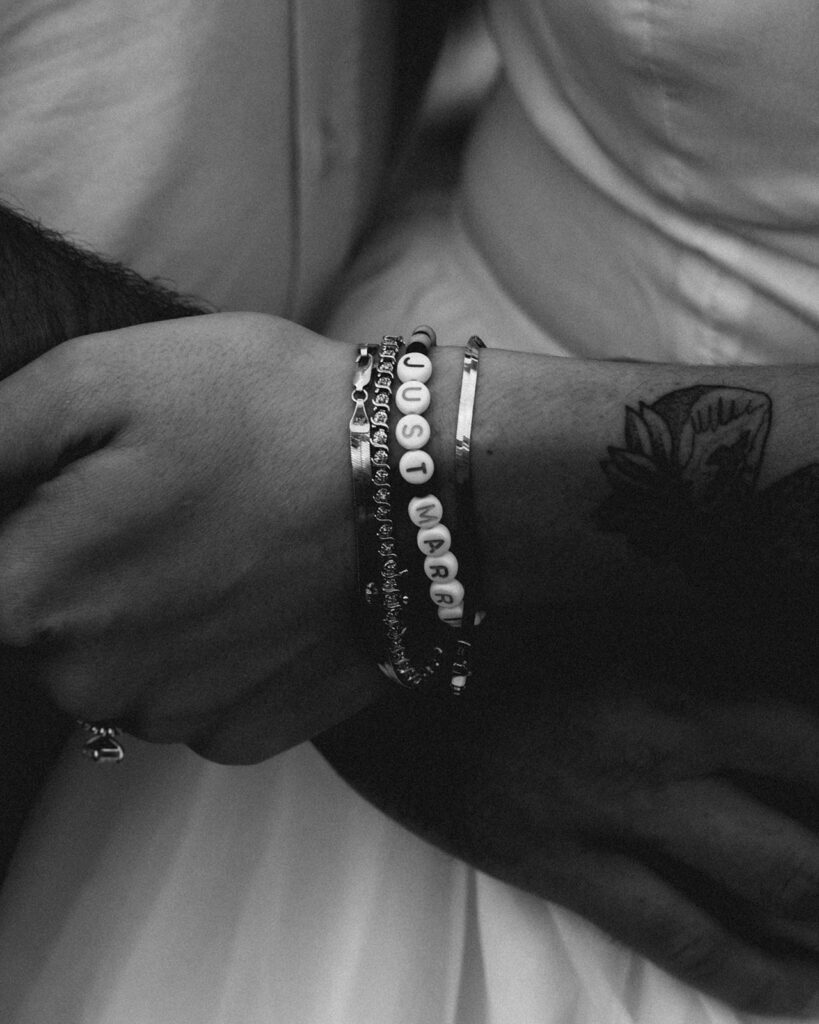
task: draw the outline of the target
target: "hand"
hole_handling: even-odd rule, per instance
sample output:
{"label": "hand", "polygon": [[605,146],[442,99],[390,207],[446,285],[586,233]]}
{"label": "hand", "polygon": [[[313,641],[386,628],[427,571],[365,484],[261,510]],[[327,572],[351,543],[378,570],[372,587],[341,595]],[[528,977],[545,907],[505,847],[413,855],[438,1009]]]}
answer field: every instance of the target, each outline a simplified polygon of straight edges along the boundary
{"label": "hand", "polygon": [[798,1012],[819,992],[819,721],[800,696],[801,679],[787,692],[780,681],[801,673],[780,654],[779,677],[757,671],[757,651],[702,624],[700,632],[643,620],[641,636],[622,631],[608,644],[585,623],[583,642],[549,609],[548,616],[520,626],[521,613],[486,621],[473,699],[455,707],[422,705],[399,694],[332,730],[317,742],[335,766],[369,799],[432,842],[501,879],[572,908],[679,977],[741,1008],[759,1012]]}
{"label": "hand", "polygon": [[350,350],[283,321],[261,316],[219,315],[141,326],[66,342],[0,384],[0,478],[10,513],[0,527],[0,641],[6,644],[5,660],[34,673],[61,709],[86,720],[114,719],[145,739],[186,742],[208,757],[235,762],[261,760],[366,704],[384,683],[353,641],[351,616],[354,573],[346,424],[353,359]]}

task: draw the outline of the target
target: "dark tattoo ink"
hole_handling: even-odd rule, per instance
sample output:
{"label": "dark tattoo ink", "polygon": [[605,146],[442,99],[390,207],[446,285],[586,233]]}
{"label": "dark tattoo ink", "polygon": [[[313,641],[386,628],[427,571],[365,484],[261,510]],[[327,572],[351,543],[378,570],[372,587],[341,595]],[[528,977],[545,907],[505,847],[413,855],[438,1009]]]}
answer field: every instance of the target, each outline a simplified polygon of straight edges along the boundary
{"label": "dark tattoo ink", "polygon": [[650,405],[626,409],[624,447],[611,447],[601,465],[613,490],[597,509],[596,518],[600,530],[623,534],[635,550],[655,560],[679,566],[692,581],[713,588],[727,585],[762,588],[767,594],[785,587],[819,590],[819,463],[811,463],[760,491],[757,484],[772,420],[772,403],[768,394],[744,389],[703,385],[671,392]]}

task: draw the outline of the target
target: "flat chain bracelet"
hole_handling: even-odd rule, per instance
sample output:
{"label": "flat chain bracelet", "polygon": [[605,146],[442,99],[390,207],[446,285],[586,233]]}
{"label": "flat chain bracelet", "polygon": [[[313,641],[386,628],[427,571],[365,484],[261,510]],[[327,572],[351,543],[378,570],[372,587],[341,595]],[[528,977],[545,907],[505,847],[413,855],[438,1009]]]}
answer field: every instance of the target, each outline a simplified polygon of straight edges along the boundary
{"label": "flat chain bracelet", "polygon": [[460,570],[464,586],[463,616],[453,661],[451,687],[455,694],[461,693],[471,673],[471,659],[474,631],[477,621],[483,617],[483,613],[476,613],[476,596],[478,584],[478,562],[475,539],[474,507],[471,470],[471,442],[478,375],[480,351],[486,344],[477,336],[471,336],[464,350],[463,369],[456,430],[454,474],[457,512],[457,536],[461,555]]}

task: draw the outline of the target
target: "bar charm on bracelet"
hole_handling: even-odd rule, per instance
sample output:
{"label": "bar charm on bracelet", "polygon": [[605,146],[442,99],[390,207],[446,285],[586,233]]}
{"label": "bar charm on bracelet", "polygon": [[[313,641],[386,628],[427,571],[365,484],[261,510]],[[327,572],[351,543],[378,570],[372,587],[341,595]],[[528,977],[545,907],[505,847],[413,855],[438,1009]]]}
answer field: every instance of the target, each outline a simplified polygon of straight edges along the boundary
{"label": "bar charm on bracelet", "polygon": [[471,654],[476,617],[480,620],[484,615],[475,611],[475,596],[478,579],[471,469],[471,440],[477,385],[480,349],[485,348],[485,343],[476,335],[468,340],[464,351],[463,370],[456,429],[454,474],[457,514],[458,549],[460,554],[460,575],[464,583],[465,593],[461,626],[455,646],[451,685],[453,694],[461,694],[471,673]]}

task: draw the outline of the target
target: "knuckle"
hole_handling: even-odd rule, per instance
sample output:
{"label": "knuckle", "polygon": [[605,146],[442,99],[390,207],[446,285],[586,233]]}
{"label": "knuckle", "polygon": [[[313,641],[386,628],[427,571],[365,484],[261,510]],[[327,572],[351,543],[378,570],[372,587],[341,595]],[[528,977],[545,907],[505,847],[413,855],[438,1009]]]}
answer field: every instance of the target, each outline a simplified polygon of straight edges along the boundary
{"label": "knuckle", "polygon": [[700,987],[708,987],[721,973],[723,967],[724,949],[723,943],[713,930],[703,928],[682,932],[675,937],[670,947],[670,957],[674,970],[688,981]]}
{"label": "knuckle", "polygon": [[671,969],[685,981],[697,988],[716,995],[728,1002],[738,1010],[755,1013],[765,1012],[773,1006],[774,995],[771,977],[763,971],[743,965],[731,956],[725,938],[716,931],[706,929],[680,936],[671,955]]}

